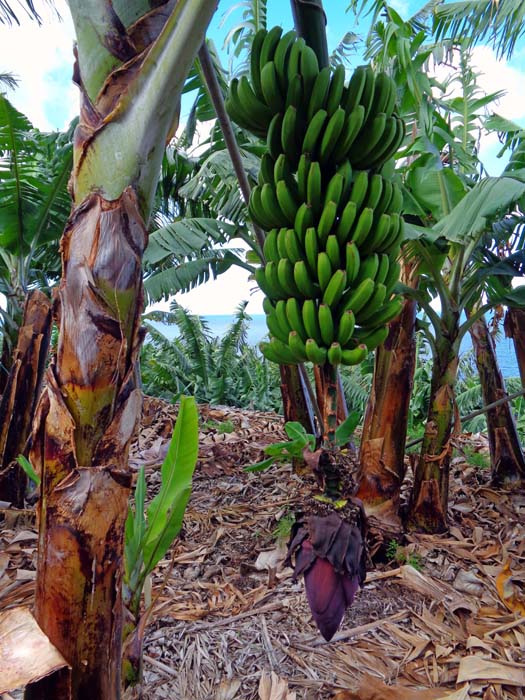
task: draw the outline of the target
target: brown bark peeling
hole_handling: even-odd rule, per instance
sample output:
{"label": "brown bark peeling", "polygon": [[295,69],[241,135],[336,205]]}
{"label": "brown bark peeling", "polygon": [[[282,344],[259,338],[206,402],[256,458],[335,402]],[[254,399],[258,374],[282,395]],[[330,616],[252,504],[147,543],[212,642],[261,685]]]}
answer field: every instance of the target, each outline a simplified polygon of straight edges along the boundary
{"label": "brown bark peeling", "polygon": [[[73,668],[72,689],[73,698],[115,700],[120,697],[120,673],[122,637],[121,580],[124,526],[131,483],[127,462],[129,447],[140,414],[141,396],[135,371],[140,342],[139,322],[142,305],[141,258],[148,237],[132,190],[128,189],[118,201],[106,202],[96,194],[89,197],[77,210],[68,224],[62,241],[63,279],[60,289],[60,340],[56,361],[47,372],[47,394],[41,403],[31,459],[42,475],[39,509],[40,527],[37,573],[36,619]],[[36,684],[26,694],[31,700],[47,698],[46,683]]]}

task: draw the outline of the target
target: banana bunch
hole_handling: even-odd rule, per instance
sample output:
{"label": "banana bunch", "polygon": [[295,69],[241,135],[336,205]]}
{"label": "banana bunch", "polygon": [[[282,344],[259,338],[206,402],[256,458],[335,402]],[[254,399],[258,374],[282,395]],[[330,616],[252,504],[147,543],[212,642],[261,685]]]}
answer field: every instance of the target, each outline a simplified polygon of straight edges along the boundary
{"label": "banana bunch", "polygon": [[266,297],[263,303],[271,339],[260,347],[267,358],[283,365],[305,362],[355,365],[387,338],[387,323],[399,314],[403,301],[392,293],[399,278],[398,254],[403,237],[402,192],[392,179],[393,159],[405,135],[404,122],[395,114],[396,84],[384,73],[375,74],[368,65],[357,68],[346,86],[344,67],[319,69],[315,53],[293,31],[283,34],[279,27],[256,34],[251,55],[251,80],[245,76],[232,82],[226,105],[232,120],[266,140],[267,149],[261,160],[258,183],[252,191],[248,208],[252,217],[267,233],[263,251],[265,264],[256,270],[255,278]]}

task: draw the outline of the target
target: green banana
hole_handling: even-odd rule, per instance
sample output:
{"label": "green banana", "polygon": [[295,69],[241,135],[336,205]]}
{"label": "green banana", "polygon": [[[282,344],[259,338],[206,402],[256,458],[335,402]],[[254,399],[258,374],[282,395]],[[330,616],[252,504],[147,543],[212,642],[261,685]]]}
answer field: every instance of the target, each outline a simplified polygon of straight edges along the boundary
{"label": "green banana", "polygon": [[314,227],[309,227],[306,231],[304,239],[304,244],[306,259],[310,270],[313,275],[317,275],[317,260],[319,252],[319,248],[317,232]]}
{"label": "green banana", "polygon": [[352,349],[346,349],[342,350],[341,356],[341,360],[342,364],[349,366],[353,366],[359,364],[367,358],[368,352],[367,345],[361,344],[356,347]]}
{"label": "green banana", "polygon": [[382,193],[383,189],[383,179],[381,175],[377,173],[369,176],[369,184],[367,193],[365,206],[371,208],[375,210],[381,198]]}
{"label": "green banana", "polygon": [[376,251],[382,250],[387,238],[390,234],[391,230],[391,216],[385,213],[379,217],[379,220],[374,221],[369,234],[361,245],[360,252],[365,255],[370,254]]}
{"label": "green banana", "polygon": [[263,253],[264,257],[267,262],[272,261],[277,262],[280,256],[279,256],[277,248],[277,244],[278,228],[273,228],[266,234],[263,247]]}
{"label": "green banana", "polygon": [[368,208],[364,208],[361,212],[352,233],[352,239],[359,248],[368,235],[372,227],[373,223],[374,213],[372,209]]}
{"label": "green banana", "polygon": [[330,260],[333,269],[336,269],[342,265],[341,257],[341,251],[340,246],[336,235],[328,235],[325,246],[325,250]]}
{"label": "green banana", "polygon": [[289,333],[292,329],[289,323],[286,313],[286,300],[281,299],[276,302],[275,307],[275,316],[280,327],[286,339],[282,342],[287,342]]}
{"label": "green banana", "polygon": [[291,30],[282,35],[276,48],[273,56],[273,60],[279,84],[281,91],[285,92],[289,81],[287,69],[288,67],[288,58],[294,43],[297,37],[295,30]]}
{"label": "green banana", "polygon": [[337,340],[344,349],[346,347],[354,332],[355,326],[355,316],[352,310],[348,309],[340,316],[337,329]]}
{"label": "green banana", "polygon": [[285,180],[279,180],[276,185],[276,196],[279,208],[283,213],[290,225],[294,225],[295,220],[299,206],[297,201],[290,188]]}
{"label": "green banana", "polygon": [[303,78],[305,93],[307,95],[311,94],[312,89],[316,78],[319,72],[319,66],[317,56],[315,52],[311,47],[306,45],[301,51],[300,58],[300,69],[299,71]]}
{"label": "green banana", "polygon": [[346,241],[347,242],[357,215],[357,206],[355,202],[351,200],[349,200],[343,210],[336,228],[336,235],[341,245]]}
{"label": "green banana", "polygon": [[268,61],[261,71],[261,87],[265,103],[272,112],[274,114],[281,111],[284,106],[285,98],[281,92],[278,81],[277,75],[273,61]]}
{"label": "green banana", "polygon": [[[375,76],[374,95],[371,110],[371,114],[377,114],[383,112],[390,116],[395,102],[395,94],[396,86],[391,77],[382,71]],[[394,100],[392,100],[392,96],[394,93]]]}
{"label": "green banana", "polygon": [[360,325],[364,324],[369,319],[375,315],[375,314],[382,306],[386,296],[386,288],[384,284],[378,284],[375,285],[374,292],[368,301],[366,307],[355,314],[356,316],[356,322]]}
{"label": "green banana", "polygon": [[288,334],[284,331],[279,322],[276,315],[275,310],[266,315],[266,324],[271,335],[286,343],[288,339]]}
{"label": "green banana", "polygon": [[365,306],[374,292],[375,288],[375,284],[373,280],[369,278],[362,281],[357,287],[349,289],[343,296],[340,303],[339,308],[341,315],[345,310],[351,309],[355,315]]}
{"label": "green banana", "polygon": [[392,197],[388,205],[387,211],[391,214],[396,213],[400,214],[403,208],[403,195],[401,187],[395,182],[392,183],[393,188]]}
{"label": "green banana", "polygon": [[304,239],[306,232],[308,228],[313,226],[314,222],[313,212],[306,202],[302,202],[304,203],[298,208],[294,223],[294,228],[297,233],[301,239]]}
{"label": "green banana", "polygon": [[325,190],[324,203],[325,204],[330,201],[336,202],[338,209],[340,203],[342,199],[343,188],[344,184],[344,178],[342,174],[337,171],[332,177],[328,183]]}
{"label": "green banana", "polygon": [[366,66],[366,78],[363,90],[360,99],[360,103],[365,107],[365,123],[371,114],[372,105],[375,87],[375,74],[371,66]]}
{"label": "green banana", "polygon": [[257,97],[246,75],[242,75],[237,84],[237,95],[246,112],[257,126],[263,128],[269,124],[274,114],[264,102]]}
{"label": "green banana", "polygon": [[252,219],[256,224],[260,225],[263,229],[268,230],[274,228],[273,217],[270,219],[267,218],[265,210],[262,204],[261,197],[262,187],[258,185],[252,189],[248,206],[249,212]]}
{"label": "green banana", "polygon": [[350,81],[342,102],[342,105],[348,113],[354,110],[361,103],[361,99],[367,80],[369,67],[363,65],[356,68],[351,76]]}
{"label": "green banana", "polygon": [[265,299],[276,298],[273,293],[274,291],[267,282],[266,277],[265,271],[265,267],[259,267],[255,269],[254,277],[257,284],[265,296]]}
{"label": "green banana", "polygon": [[333,342],[328,349],[327,354],[327,358],[328,362],[334,366],[337,366],[342,363],[342,350],[341,346],[339,342]]}
{"label": "green banana", "polygon": [[333,272],[330,260],[326,252],[323,251],[318,254],[317,263],[317,276],[318,282],[322,292],[324,292],[328,285],[332,277]]}
{"label": "green banana", "polygon": [[367,161],[370,168],[380,168],[382,164],[392,157],[396,152],[400,142],[400,138],[404,137],[404,129],[400,137],[400,127],[397,119],[394,115],[386,118],[385,129],[381,139],[367,157]]}
{"label": "green banana", "polygon": [[347,275],[347,283],[351,286],[355,286],[354,283],[358,276],[361,264],[359,249],[354,241],[350,241],[346,244],[345,251],[345,267]]}
{"label": "green banana", "polygon": [[263,310],[266,315],[275,313],[275,306],[273,302],[266,296],[264,296],[262,303]]}
{"label": "green banana", "polygon": [[290,106],[294,106],[297,110],[303,105],[303,86],[302,77],[297,73],[289,82],[286,89],[285,110]]}
{"label": "green banana", "polygon": [[307,356],[306,352],[305,345],[300,336],[297,332],[292,330],[289,335],[288,340],[288,345],[295,359],[298,364],[307,361]]}
{"label": "green banana", "polygon": [[280,207],[279,204],[274,186],[266,182],[261,189],[261,203],[266,219],[272,223],[272,227],[280,227],[287,226],[288,222],[288,219]]}
{"label": "green banana", "polygon": [[282,149],[286,155],[294,171],[297,166],[300,155],[297,134],[298,134],[297,109],[292,105],[287,108],[282,121],[281,140]]}
{"label": "green banana", "polygon": [[321,140],[319,152],[320,161],[324,166],[331,161],[333,155],[337,162],[344,159],[340,154],[333,152],[336,146],[344,125],[346,117],[345,110],[340,106],[328,120]]}
{"label": "green banana", "polygon": [[266,264],[264,269],[265,275],[265,283],[269,291],[268,295],[272,300],[276,300],[289,297],[281,286],[278,277],[278,263],[270,261]]}
{"label": "green banana", "polygon": [[272,61],[273,59],[282,34],[282,28],[277,25],[268,30],[268,31],[261,47],[259,64],[261,72],[263,70],[267,62]]}
{"label": "green banana", "polygon": [[391,181],[387,180],[383,178],[383,188],[380,200],[374,210],[374,220],[377,221],[383,213],[389,213],[388,206],[392,197],[393,190],[393,186]]}
{"label": "green banana", "polygon": [[307,182],[307,194],[306,201],[309,207],[310,206],[315,217],[319,216],[321,208],[322,196],[322,177],[320,163],[314,160],[310,165]]}
{"label": "green banana", "polygon": [[[366,327],[374,329],[378,326],[382,326],[388,323],[397,317],[403,308],[403,298],[400,296],[396,296],[385,304],[371,316],[366,321]],[[363,342],[367,342],[364,339]]]}
{"label": "green banana", "polygon": [[335,335],[335,329],[331,309],[327,304],[321,303],[318,308],[318,316],[321,338],[325,346],[330,346],[334,339]]}
{"label": "green banana", "polygon": [[369,278],[374,281],[379,268],[379,256],[375,253],[374,253],[361,258],[361,262],[358,275],[353,286],[356,287],[365,279]]}
{"label": "green banana", "polygon": [[320,70],[315,79],[309,101],[306,116],[306,121],[308,122],[318,110],[326,107],[326,102],[330,86],[331,71],[329,67],[326,67]]}
{"label": "green banana", "polygon": [[267,149],[273,159],[276,160],[282,152],[281,135],[283,120],[283,116],[281,113],[277,113],[272,119],[269,124],[267,134]]}
{"label": "green banana", "polygon": [[309,170],[311,162],[310,156],[304,153],[300,157],[297,170],[297,180],[299,196],[303,202],[307,201],[307,185]]}
{"label": "green banana", "polygon": [[300,303],[295,297],[291,297],[286,302],[286,315],[291,329],[297,332],[303,341],[304,343],[308,337],[304,324],[302,316],[302,311]]}
{"label": "green banana", "polygon": [[281,287],[286,293],[282,296],[285,298],[292,297],[301,297],[302,295],[297,286],[294,280],[294,266],[288,258],[282,258],[277,265],[277,270],[278,280]]}
{"label": "green banana", "polygon": [[346,284],[346,271],[342,269],[336,269],[323,292],[323,302],[333,309],[335,309],[339,302],[343,294]]}
{"label": "green banana", "polygon": [[338,155],[338,160],[346,159],[351,148],[359,134],[364,122],[365,110],[362,105],[357,105],[346,117],[342,131],[335,149]]}
{"label": "green banana", "polygon": [[293,264],[300,260],[304,260],[305,254],[300,242],[299,237],[295,230],[295,229],[290,228],[286,230],[285,239],[285,244],[287,256]]}
{"label": "green banana", "polygon": [[267,32],[264,28],[256,32],[253,38],[250,51],[250,68],[251,78],[255,93],[259,99],[262,99],[262,93],[260,79],[260,58],[262,46],[266,37]]}
{"label": "green banana", "polygon": [[298,260],[293,267],[293,280],[300,294],[294,294],[290,296],[300,296],[304,299],[313,299],[319,296],[319,291],[312,279],[309,273],[304,260]]}
{"label": "green banana", "polygon": [[383,253],[379,255],[379,267],[377,273],[374,280],[378,283],[384,283],[388,273],[390,266],[390,259],[388,254]]}
{"label": "green banana", "polygon": [[357,210],[360,210],[365,200],[368,191],[369,181],[369,177],[367,171],[358,171],[354,173],[354,178],[350,198],[356,204]]}
{"label": "green banana", "polygon": [[389,333],[389,326],[381,326],[359,339],[361,343],[365,344],[368,350],[371,351],[375,350],[378,346],[384,343]]}
{"label": "green banana", "polygon": [[240,126],[262,138],[265,136],[268,125],[258,114],[254,115],[249,113],[240,99],[238,93],[238,89],[239,79],[233,79],[230,84],[229,95],[225,102],[225,106],[232,120]]}
{"label": "green banana", "polygon": [[[284,153],[281,153],[275,162],[271,159],[273,165],[272,176],[273,179],[271,181],[268,177],[265,181],[276,183],[280,180],[288,180],[291,176],[291,172],[290,165]],[[261,161],[261,169],[262,167],[262,159]],[[270,155],[265,153],[264,155]]]}
{"label": "green banana", "polygon": [[258,184],[262,186],[266,183],[273,183],[275,179],[274,176],[274,172],[275,164],[273,159],[269,153],[265,152],[261,157],[259,174],[258,179]]}
{"label": "green banana", "polygon": [[331,80],[326,101],[326,110],[330,118],[339,106],[340,106],[343,94],[345,78],[345,67],[339,63],[332,73]]}
{"label": "green banana", "polygon": [[386,277],[383,283],[385,286],[387,291],[386,298],[389,298],[392,292],[399,281],[401,267],[399,261],[392,256],[388,256],[389,260],[389,269]]}
{"label": "green banana", "polygon": [[306,44],[304,38],[298,37],[292,45],[290,52],[288,56],[287,69],[288,81],[290,82],[296,74],[300,74],[300,58],[302,50]]}
{"label": "green banana", "polygon": [[308,338],[312,338],[317,344],[322,344],[321,334],[319,324],[316,302],[312,299],[307,299],[303,301],[302,314],[302,318],[307,336]]}
{"label": "green banana", "polygon": [[345,205],[349,198],[352,186],[352,178],[353,172],[351,164],[349,160],[344,160],[337,168],[337,172],[342,176],[343,180],[343,187],[341,195],[341,201],[339,202],[340,208]]}
{"label": "green banana", "polygon": [[348,157],[357,168],[368,169],[370,160],[373,158],[374,150],[377,145],[383,137],[386,126],[386,116],[383,112],[374,116],[371,120],[362,130],[359,135],[359,139],[355,141],[348,153]]}
{"label": "green banana", "polygon": [[279,342],[279,347],[273,342],[277,339],[273,338],[268,342],[261,342],[259,345],[259,349],[266,359],[279,365],[296,364],[292,360],[291,352],[287,346]]}
{"label": "green banana", "polygon": [[307,154],[313,159],[317,153],[317,147],[327,119],[327,111],[321,108],[311,119],[308,124],[302,145],[302,153]]}
{"label": "green banana", "polygon": [[286,240],[288,228],[286,227],[281,227],[278,231],[276,242],[277,249],[278,255],[278,259],[276,262],[278,263],[280,259],[288,257],[288,253],[286,244]]}
{"label": "green banana", "polygon": [[396,213],[390,214],[390,229],[385,238],[384,238],[380,247],[381,252],[385,252],[389,254],[392,254],[397,251],[404,237],[404,222],[401,216]]}
{"label": "green banana", "polygon": [[325,245],[327,237],[331,233],[336,221],[338,205],[338,203],[334,201],[329,201],[325,203],[317,226],[317,233],[321,244]]}
{"label": "green banana", "polygon": [[314,364],[319,365],[325,364],[327,357],[327,350],[319,346],[314,338],[308,338],[305,344],[305,349],[308,360]]}

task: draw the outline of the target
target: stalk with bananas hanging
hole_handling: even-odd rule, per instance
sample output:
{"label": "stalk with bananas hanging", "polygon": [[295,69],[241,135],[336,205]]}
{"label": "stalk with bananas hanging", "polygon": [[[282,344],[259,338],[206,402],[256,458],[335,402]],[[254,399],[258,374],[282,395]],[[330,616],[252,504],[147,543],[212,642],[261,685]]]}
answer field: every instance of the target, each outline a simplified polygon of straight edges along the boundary
{"label": "stalk with bananas hanging", "polygon": [[[283,34],[280,26],[255,34],[250,59],[251,75],[232,80],[226,106],[233,121],[266,141],[267,149],[262,157],[258,184],[252,191],[248,208],[254,221],[266,231],[262,263],[254,275],[265,296],[264,307],[270,339],[260,346],[267,359],[284,365],[310,362],[321,367],[324,389],[323,442],[315,474],[322,490],[312,501],[309,516],[297,522],[290,546],[290,556],[295,556],[295,574],[304,573],[308,598],[316,621],[325,637],[332,637],[364,576],[363,510],[351,500],[351,484],[338,465],[335,446],[338,365],[357,365],[388,336],[388,323],[400,313],[403,300],[393,292],[401,271],[397,259],[403,235],[402,192],[393,180],[394,156],[405,136],[404,123],[395,112],[396,86],[386,73],[375,73],[370,66],[359,66],[346,84],[344,66],[319,68],[315,52],[293,30]],[[335,545],[345,540],[345,547]]]}

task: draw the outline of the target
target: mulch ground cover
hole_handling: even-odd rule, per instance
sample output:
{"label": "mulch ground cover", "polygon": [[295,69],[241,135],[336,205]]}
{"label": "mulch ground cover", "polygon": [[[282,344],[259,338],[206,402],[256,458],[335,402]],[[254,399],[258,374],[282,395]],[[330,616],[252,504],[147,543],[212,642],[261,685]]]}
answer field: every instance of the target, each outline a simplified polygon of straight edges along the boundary
{"label": "mulch ground cover", "polygon": [[[281,417],[274,414],[201,405],[200,453],[191,497],[180,536],[155,573],[148,596],[155,602],[145,641],[143,698],[187,700],[326,700],[415,700],[448,699],[523,700],[525,693],[525,492],[505,492],[489,486],[489,470],[469,464],[464,455],[488,452],[484,436],[458,436],[451,478],[450,531],[440,536],[410,535],[403,544],[388,547],[390,559],[370,565],[366,584],[347,613],[340,630],[329,644],[322,639],[312,622],[302,583],[292,581],[292,572],[285,564],[287,526],[310,486],[286,464],[260,473],[246,473],[242,467],[261,460],[265,445],[285,438]],[[36,533],[33,512],[4,509],[0,540],[0,609],[33,604]],[[160,483],[160,469],[176,416],[176,408],[157,399],[146,399],[141,430],[132,454],[132,466],[146,465],[149,496],[154,495]]]}

